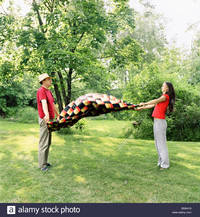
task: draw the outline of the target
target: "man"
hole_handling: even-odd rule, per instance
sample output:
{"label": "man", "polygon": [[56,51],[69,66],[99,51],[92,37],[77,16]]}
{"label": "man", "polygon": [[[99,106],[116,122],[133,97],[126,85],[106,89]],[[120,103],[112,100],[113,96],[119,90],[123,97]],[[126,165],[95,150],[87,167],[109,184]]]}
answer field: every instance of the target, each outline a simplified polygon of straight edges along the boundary
{"label": "man", "polygon": [[52,94],[49,88],[51,86],[52,82],[51,77],[46,73],[39,75],[39,81],[41,85],[37,92],[37,102],[39,118],[40,132],[39,147],[38,154],[38,158],[39,168],[43,171],[47,171],[48,169],[51,165],[47,160],[48,160],[49,148],[51,144],[51,131],[50,133],[47,127],[47,122],[53,120],[55,116],[55,113],[59,118],[59,114],[54,103],[54,99]]}

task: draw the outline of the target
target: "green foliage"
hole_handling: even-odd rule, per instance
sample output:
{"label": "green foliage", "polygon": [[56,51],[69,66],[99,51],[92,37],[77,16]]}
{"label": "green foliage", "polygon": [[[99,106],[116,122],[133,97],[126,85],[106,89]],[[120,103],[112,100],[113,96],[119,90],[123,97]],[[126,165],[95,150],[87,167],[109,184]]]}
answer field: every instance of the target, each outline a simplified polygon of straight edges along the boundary
{"label": "green foliage", "polygon": [[199,95],[196,91],[195,88],[189,87],[184,86],[184,87],[179,85],[176,92],[177,97],[175,110],[173,114],[173,115],[168,117],[169,123],[168,132],[169,138],[172,138],[173,140],[192,141],[199,141],[200,139],[199,131],[200,129],[200,113],[199,109],[200,105],[200,99]]}
{"label": "green foliage", "polygon": [[[83,91],[75,85],[77,81],[81,82],[87,89],[96,92],[102,92],[110,88],[112,74],[107,65],[110,60],[107,59],[107,53],[114,62],[118,62],[121,68],[133,61],[135,65],[139,57],[140,47],[138,43],[130,38],[129,34],[118,41],[119,33],[127,34],[128,29],[132,31],[134,28],[134,11],[128,7],[128,1],[119,1],[111,2],[112,6],[112,10],[108,12],[106,9],[104,0],[98,1],[93,0],[87,1],[83,0],[61,1],[56,0],[53,5],[47,1],[34,2],[33,9],[23,20],[20,27],[16,32],[17,37],[16,45],[20,48],[22,52],[19,59],[20,61],[19,67],[21,71],[28,71],[36,75],[43,72],[55,72],[56,79],[55,82],[62,90],[62,96],[66,104],[65,88],[69,101],[71,98],[71,88],[76,86],[77,91]],[[58,70],[62,77],[57,77]],[[64,87],[58,82],[63,81]],[[109,52],[107,47],[112,47]],[[115,51],[112,49],[116,47]]]}
{"label": "green foliage", "polygon": [[36,108],[36,93],[38,86],[38,81],[31,76],[29,75],[24,75],[23,77],[15,76],[13,78],[9,79],[5,79],[1,81],[0,86],[0,116],[4,116],[4,117],[8,116],[13,116],[15,112],[19,107],[23,107],[28,105]]}
{"label": "green foliage", "polygon": [[1,45],[3,48],[4,43],[11,39],[13,36],[14,32],[13,25],[15,20],[13,16],[11,15],[5,14],[7,15],[3,15],[3,13],[1,13],[0,16],[0,51],[1,49]]}
{"label": "green foliage", "polygon": [[74,127],[75,127],[75,129],[80,131],[84,131],[87,125],[87,123],[86,119],[82,119],[80,120],[76,123]]}
{"label": "green foliage", "polygon": [[[8,37],[4,38],[9,45],[2,56],[1,67],[2,69],[0,75],[4,80],[12,78],[13,75],[21,75],[27,73],[37,76],[38,74],[46,72],[50,73],[54,72],[56,78],[54,83],[58,85],[58,89],[64,102],[60,104],[65,104],[74,97],[79,95],[73,92],[79,92],[83,93],[92,92],[104,92],[109,90],[113,80],[119,80],[124,77],[123,73],[133,66],[137,67],[141,60],[141,55],[142,51],[140,46],[136,41],[132,39],[131,34],[135,27],[134,14],[134,10],[128,7],[128,1],[109,1],[110,7],[108,11],[104,1],[84,0],[60,1],[56,0],[54,3],[47,1],[33,1],[33,6],[30,12],[22,19],[17,16],[12,22],[12,26],[7,25],[6,30],[12,27],[12,38]],[[5,15],[1,19],[8,19]],[[119,69],[120,73],[116,73]]]}
{"label": "green foliage", "polygon": [[0,115],[4,116],[9,115],[8,113],[10,108],[13,107],[21,106],[23,103],[23,96],[24,92],[22,86],[21,86],[16,82],[10,82],[10,84],[5,85],[5,84],[0,86]]}
{"label": "green foliage", "polygon": [[5,61],[1,63],[0,68],[0,78],[2,82],[0,83],[4,82],[5,83],[12,81],[15,76],[15,67],[13,62],[5,60]]}
{"label": "green foliage", "polygon": [[72,129],[73,128],[62,128],[58,131],[56,132],[61,135],[66,135],[73,134],[74,133]]}
{"label": "green foliage", "polygon": [[188,72],[183,75],[187,77],[190,84],[195,85],[199,85],[200,83],[200,33],[199,31],[196,35],[194,42],[193,40],[193,44],[192,48],[191,53],[186,61],[185,65],[185,71],[183,72]]}
{"label": "green foliage", "polygon": [[130,124],[124,128],[122,128],[122,132],[119,134],[119,138],[125,138],[126,139],[133,138],[133,131],[134,129],[132,124]]}
{"label": "green foliage", "polygon": [[158,60],[159,61],[161,56],[162,56],[166,46],[167,46],[167,42],[166,37],[164,32],[165,28],[165,22],[162,16],[162,15],[156,13],[153,7],[147,2],[146,4],[142,3],[145,8],[144,12],[140,14],[140,13],[137,14],[135,19],[136,27],[134,32],[133,33],[133,38],[137,40],[140,44],[144,50],[145,52],[143,56],[143,62],[151,63],[156,60]]}
{"label": "green foliage", "polygon": [[[95,53],[95,49],[99,48],[100,44],[104,43],[106,39],[106,34],[109,30],[109,27],[102,0],[97,2],[92,0],[88,1],[82,1],[58,1],[52,6],[52,10],[48,7],[48,3],[42,2],[34,6],[34,13],[37,14],[38,12],[43,20],[43,24],[40,23],[40,28],[35,28],[34,20],[30,18],[34,15],[31,12],[24,20],[23,28],[18,33],[19,35],[18,46],[24,46],[24,55],[28,54],[28,67],[30,63],[29,60],[34,53],[42,60],[44,64],[40,64],[38,70],[52,71],[56,71],[60,70],[63,74],[67,68],[72,68],[78,74],[83,75],[88,69],[92,63],[96,61]],[[36,61],[35,64],[39,64]]]}
{"label": "green foliage", "polygon": [[103,114],[98,116],[89,117],[86,119],[93,120],[115,120],[115,117],[112,115],[116,112],[112,112],[112,113]]}
{"label": "green foliage", "polygon": [[56,133],[63,135],[73,134],[82,133],[87,129],[87,123],[86,119],[82,119],[78,121],[73,127],[66,128],[62,128]]}
{"label": "green foliage", "polygon": [[132,116],[132,112],[134,111],[122,111],[118,112],[114,112],[110,113],[109,119],[113,119],[112,118],[119,120],[130,120],[128,119]]}
{"label": "green foliage", "polygon": [[38,123],[38,111],[35,109],[31,107],[26,106],[26,107],[17,108],[17,111],[14,111],[13,114],[10,114],[10,118],[15,121],[22,123]]}

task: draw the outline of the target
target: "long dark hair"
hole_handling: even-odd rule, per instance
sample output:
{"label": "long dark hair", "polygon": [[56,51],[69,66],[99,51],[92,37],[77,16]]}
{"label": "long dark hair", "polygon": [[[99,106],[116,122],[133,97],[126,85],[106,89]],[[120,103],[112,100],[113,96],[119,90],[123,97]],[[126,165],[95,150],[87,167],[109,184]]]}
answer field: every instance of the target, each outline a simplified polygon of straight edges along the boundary
{"label": "long dark hair", "polygon": [[168,87],[167,95],[168,94],[170,99],[169,101],[169,105],[168,108],[170,113],[173,112],[174,109],[175,99],[176,96],[175,95],[174,87],[173,87],[172,83],[168,82],[165,82]]}

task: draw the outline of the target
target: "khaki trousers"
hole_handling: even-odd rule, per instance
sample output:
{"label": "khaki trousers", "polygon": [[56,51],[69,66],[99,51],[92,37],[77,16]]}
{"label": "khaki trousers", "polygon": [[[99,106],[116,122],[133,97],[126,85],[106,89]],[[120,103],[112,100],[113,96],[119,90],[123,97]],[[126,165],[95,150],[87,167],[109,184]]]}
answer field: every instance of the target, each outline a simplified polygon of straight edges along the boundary
{"label": "khaki trousers", "polygon": [[41,168],[45,167],[48,161],[49,150],[51,143],[51,132],[49,132],[47,125],[43,119],[39,118],[40,132],[39,146],[38,151],[38,160],[39,168]]}

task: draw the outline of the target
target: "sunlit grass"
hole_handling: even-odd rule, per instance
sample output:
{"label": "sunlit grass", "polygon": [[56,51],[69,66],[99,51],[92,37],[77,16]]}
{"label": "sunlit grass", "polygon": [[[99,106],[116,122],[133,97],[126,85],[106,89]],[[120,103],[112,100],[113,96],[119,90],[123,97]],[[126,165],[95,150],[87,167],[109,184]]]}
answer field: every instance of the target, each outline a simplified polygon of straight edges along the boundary
{"label": "sunlit grass", "polygon": [[171,167],[165,171],[161,171],[156,167],[157,155],[153,141],[141,140],[136,140],[122,137],[124,128],[128,127],[131,123],[126,121],[92,120],[87,120],[87,130],[83,133],[76,133],[72,135],[61,135],[57,133],[53,133],[53,139],[49,159],[53,166],[47,173],[42,173],[38,168],[37,157],[39,134],[39,128],[37,124],[25,124],[0,120],[0,202],[28,202],[64,202],[68,203],[72,202],[95,202],[144,203],[200,202],[200,143],[188,142],[168,142]]}

